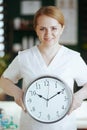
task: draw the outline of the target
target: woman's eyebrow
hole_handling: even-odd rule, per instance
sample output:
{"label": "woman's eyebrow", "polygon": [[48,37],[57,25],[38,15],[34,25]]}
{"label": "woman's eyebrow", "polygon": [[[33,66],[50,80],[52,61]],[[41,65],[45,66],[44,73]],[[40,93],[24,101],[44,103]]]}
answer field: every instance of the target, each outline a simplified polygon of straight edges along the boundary
{"label": "woman's eyebrow", "polygon": [[[49,26],[52,27],[59,27],[55,25],[51,25],[53,26]],[[48,28],[45,26],[39,26],[43,28]]]}

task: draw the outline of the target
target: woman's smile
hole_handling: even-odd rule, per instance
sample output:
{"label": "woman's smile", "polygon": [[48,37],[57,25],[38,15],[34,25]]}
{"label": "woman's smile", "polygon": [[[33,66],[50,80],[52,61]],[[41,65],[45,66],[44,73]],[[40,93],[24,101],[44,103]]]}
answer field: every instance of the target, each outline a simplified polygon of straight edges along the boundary
{"label": "woman's smile", "polygon": [[48,16],[44,15],[40,16],[37,20],[36,32],[38,37],[39,37],[40,42],[44,44],[49,44],[49,45],[53,44],[58,43],[60,37],[63,27],[62,28],[61,24],[59,24],[57,20]]}

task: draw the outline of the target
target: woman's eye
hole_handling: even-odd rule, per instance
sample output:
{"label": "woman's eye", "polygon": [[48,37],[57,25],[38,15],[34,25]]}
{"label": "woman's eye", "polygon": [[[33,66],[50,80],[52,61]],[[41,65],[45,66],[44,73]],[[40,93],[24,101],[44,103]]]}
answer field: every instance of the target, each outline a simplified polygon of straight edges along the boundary
{"label": "woman's eye", "polygon": [[45,28],[40,28],[41,31],[45,30]]}
{"label": "woman's eye", "polygon": [[55,27],[53,27],[52,30],[57,30],[57,28]]}

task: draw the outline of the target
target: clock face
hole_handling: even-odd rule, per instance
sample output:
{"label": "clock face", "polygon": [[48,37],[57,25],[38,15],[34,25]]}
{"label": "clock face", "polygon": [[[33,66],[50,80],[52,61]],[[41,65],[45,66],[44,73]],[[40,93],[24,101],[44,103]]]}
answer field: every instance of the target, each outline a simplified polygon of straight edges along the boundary
{"label": "clock face", "polygon": [[38,121],[45,123],[52,123],[58,121],[64,117],[66,115],[70,108],[72,101],[72,95],[71,91],[67,85],[57,78],[55,77],[47,76],[43,76],[45,77],[41,77],[32,82],[29,86],[26,92],[24,97],[24,101],[27,111],[32,117]]}

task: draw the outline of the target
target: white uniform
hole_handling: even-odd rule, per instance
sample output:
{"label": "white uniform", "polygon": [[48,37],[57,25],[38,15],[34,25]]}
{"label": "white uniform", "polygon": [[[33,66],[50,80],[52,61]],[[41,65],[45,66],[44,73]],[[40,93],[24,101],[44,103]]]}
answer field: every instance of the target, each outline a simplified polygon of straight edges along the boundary
{"label": "white uniform", "polygon": [[[29,83],[35,79],[41,76],[45,75],[49,75],[56,76],[66,82],[73,92],[74,79],[77,82],[78,86],[81,86],[87,83],[87,67],[85,63],[82,58],[81,58],[79,53],[67,48],[63,46],[60,49],[54,58],[48,66],[46,64],[42,57],[40,52],[37,47],[38,46],[35,46],[30,49],[29,49],[19,52],[18,56],[17,56],[6,70],[3,75],[5,77],[6,77],[11,80],[15,83],[17,83],[19,79],[23,78],[23,90],[25,91],[28,86]],[[20,122],[20,130],[76,130],[76,122],[74,112],[73,112],[69,115],[67,115],[61,120],[55,123],[49,124],[45,124],[38,122],[30,117],[27,113],[22,112]]]}

